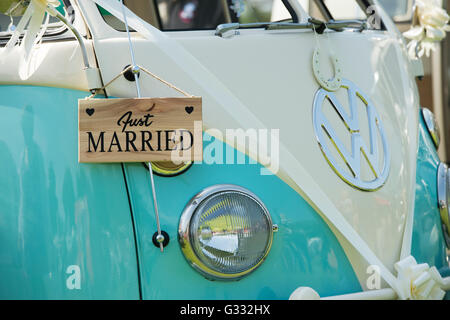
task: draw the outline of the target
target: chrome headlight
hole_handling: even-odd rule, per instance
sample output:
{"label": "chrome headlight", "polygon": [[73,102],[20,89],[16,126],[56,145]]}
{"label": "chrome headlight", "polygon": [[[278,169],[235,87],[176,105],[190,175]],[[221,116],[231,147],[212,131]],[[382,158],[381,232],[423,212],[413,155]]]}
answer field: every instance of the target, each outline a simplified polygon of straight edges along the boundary
{"label": "chrome headlight", "polygon": [[430,134],[436,148],[437,150],[440,144],[440,130],[435,116],[432,111],[431,111],[427,108],[422,108],[422,115],[424,119],[424,121]]}
{"label": "chrome headlight", "polygon": [[[191,167],[192,163],[193,162],[182,163],[176,164],[170,161],[166,161],[164,162],[151,162],[151,166],[154,173],[161,176],[168,177],[176,176],[182,173],[183,173]],[[145,166],[148,168],[148,165]]]}
{"label": "chrome headlight", "polygon": [[450,171],[445,163],[441,163],[438,168],[438,177],[437,181],[438,191],[438,203],[440,211],[441,218],[443,225],[444,231],[444,235],[446,239],[447,245],[450,249],[450,210],[449,206],[450,200]]}
{"label": "chrome headlight", "polygon": [[256,269],[266,257],[271,247],[274,227],[268,211],[261,201],[252,193],[244,188],[232,185],[215,185],[204,190],[191,199],[181,216],[178,236],[182,251],[187,261],[207,278],[215,280],[236,280]]}

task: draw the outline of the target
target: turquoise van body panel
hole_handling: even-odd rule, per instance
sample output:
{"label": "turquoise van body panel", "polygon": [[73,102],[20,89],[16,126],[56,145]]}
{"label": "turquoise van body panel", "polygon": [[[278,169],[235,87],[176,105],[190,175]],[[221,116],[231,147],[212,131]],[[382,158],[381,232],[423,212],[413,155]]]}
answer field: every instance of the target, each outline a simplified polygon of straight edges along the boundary
{"label": "turquoise van body panel", "polygon": [[440,161],[433,142],[422,117],[420,115],[419,132],[419,140],[417,158],[416,185],[415,208],[412,241],[412,254],[416,259],[418,263],[426,263],[439,269],[448,267],[448,263],[446,259],[446,246],[438,207],[437,194],[437,171]]}
{"label": "turquoise van body panel", "polygon": [[[0,165],[0,291],[0,299],[286,299],[299,286],[312,287],[322,296],[360,292],[361,287],[351,266],[337,239],[322,219],[306,201],[275,175],[261,175],[262,167],[222,142],[204,134],[204,162],[195,164],[186,172],[175,177],[154,176],[162,229],[170,235],[170,242],[162,254],[153,244],[152,236],[157,231],[148,169],[142,164],[78,164],[77,100],[87,97],[88,93],[69,89],[26,86],[0,86]],[[265,262],[252,273],[240,280],[227,282],[207,280],[191,267],[184,258],[177,241],[177,230],[180,216],[189,200],[200,191],[215,184],[234,184],[249,189],[264,202],[279,230],[274,236],[272,248]],[[437,204],[436,185],[436,173],[439,160],[431,140],[421,119],[417,169],[416,206],[412,246],[413,254],[418,261],[442,268],[446,266],[445,247]],[[229,154],[234,154],[234,164],[217,164],[228,159]],[[237,164],[238,154],[245,164]],[[75,267],[79,267],[79,283]]]}
{"label": "turquoise van body panel", "polygon": [[0,86],[0,279],[0,299],[140,299],[136,252],[131,215],[121,164],[105,164],[95,165],[78,163],[78,113],[77,100],[86,97],[89,93],[65,89],[27,86]]}
{"label": "turquoise van body panel", "polygon": [[[161,228],[169,234],[170,242],[162,254],[152,242],[152,236],[157,231],[148,170],[141,164],[125,164],[125,168],[133,212],[137,224],[136,231],[139,245],[143,299],[288,299],[291,293],[300,286],[308,286],[313,288],[322,296],[326,296],[361,291],[361,287],[349,262],[337,240],[324,221],[303,198],[275,175],[260,175],[262,167],[258,164],[250,164],[249,159],[221,141],[204,134],[204,161],[193,165],[188,171],[175,177],[154,176],[160,216]],[[279,226],[279,231],[275,233],[271,250],[267,258],[259,268],[239,281],[210,281],[203,277],[186,262],[178,244],[177,231],[180,217],[188,201],[199,192],[208,187],[217,184],[233,184],[246,188],[257,195],[267,207],[274,223]],[[234,164],[222,164],[234,152]],[[244,164],[236,164],[239,158],[245,158]]]}

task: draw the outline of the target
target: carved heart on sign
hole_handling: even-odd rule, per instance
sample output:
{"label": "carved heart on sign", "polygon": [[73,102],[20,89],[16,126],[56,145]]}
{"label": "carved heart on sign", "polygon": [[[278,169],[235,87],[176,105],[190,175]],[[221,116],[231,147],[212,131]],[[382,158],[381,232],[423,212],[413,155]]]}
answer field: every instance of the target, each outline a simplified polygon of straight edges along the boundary
{"label": "carved heart on sign", "polygon": [[186,106],[185,109],[188,114],[191,114],[193,112],[194,108],[193,106]]}
{"label": "carved heart on sign", "polygon": [[96,109],[91,108],[87,108],[89,109],[86,109],[86,113],[90,116],[92,116],[94,114],[95,110]]}

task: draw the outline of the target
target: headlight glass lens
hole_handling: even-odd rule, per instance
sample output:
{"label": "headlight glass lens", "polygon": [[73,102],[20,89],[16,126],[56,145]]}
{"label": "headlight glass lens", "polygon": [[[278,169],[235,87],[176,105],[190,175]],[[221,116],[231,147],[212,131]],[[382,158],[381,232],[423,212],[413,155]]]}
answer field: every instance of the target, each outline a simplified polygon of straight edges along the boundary
{"label": "headlight glass lens", "polygon": [[[209,278],[220,279],[236,279],[254,270],[264,259],[267,255],[272,243],[273,227],[269,213],[260,200],[247,190],[236,186],[225,185],[227,186],[216,186],[208,189],[198,195],[196,200],[191,201],[191,205],[187,207],[184,214],[191,214],[189,224],[183,227],[180,222],[180,229],[188,229],[179,233],[180,235],[188,233],[189,243],[184,243],[184,252],[186,257],[191,264]],[[190,250],[195,256],[194,260],[190,255]],[[192,203],[199,204],[193,207]]]}

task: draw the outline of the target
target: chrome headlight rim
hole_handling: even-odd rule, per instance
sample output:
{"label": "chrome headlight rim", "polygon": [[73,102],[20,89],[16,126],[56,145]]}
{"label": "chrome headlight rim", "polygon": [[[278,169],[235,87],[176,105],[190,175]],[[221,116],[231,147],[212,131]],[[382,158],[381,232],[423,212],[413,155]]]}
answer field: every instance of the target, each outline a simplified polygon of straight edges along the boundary
{"label": "chrome headlight rim", "polygon": [[[178,165],[174,165],[169,168],[164,164],[169,163],[171,164],[170,160],[169,162],[151,162],[151,165],[153,173],[159,176],[164,177],[175,177],[184,173],[189,169],[190,169],[193,164],[193,162],[188,162],[182,163]],[[143,163],[144,167],[148,170],[149,168],[148,163]]]}
{"label": "chrome headlight rim", "polygon": [[435,116],[433,112],[429,109],[425,107],[421,107],[422,116],[423,118],[429,133],[431,137],[436,149],[438,149],[440,144],[440,130]]}
{"label": "chrome headlight rim", "polygon": [[[206,188],[193,197],[186,206],[181,216],[178,231],[178,240],[182,251],[185,258],[190,265],[207,279],[214,280],[235,281],[241,279],[258,268],[266,259],[271,249],[274,231],[277,229],[277,225],[274,225],[268,210],[262,201],[253,193],[247,189],[236,185],[228,184],[212,185]],[[250,198],[258,203],[261,207],[269,224],[269,242],[264,253],[257,264],[246,270],[238,273],[222,273],[211,268],[201,261],[193,247],[190,231],[191,220],[197,209],[204,201],[224,192],[233,192],[238,193]]]}
{"label": "chrome headlight rim", "polygon": [[446,164],[442,162],[439,164],[437,181],[438,205],[443,226],[444,232],[444,236],[446,241],[447,247],[450,247],[450,210],[449,206],[450,198],[450,170]]}

